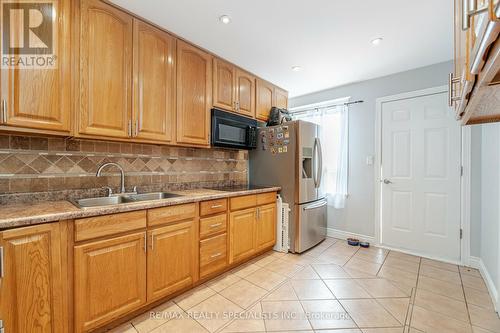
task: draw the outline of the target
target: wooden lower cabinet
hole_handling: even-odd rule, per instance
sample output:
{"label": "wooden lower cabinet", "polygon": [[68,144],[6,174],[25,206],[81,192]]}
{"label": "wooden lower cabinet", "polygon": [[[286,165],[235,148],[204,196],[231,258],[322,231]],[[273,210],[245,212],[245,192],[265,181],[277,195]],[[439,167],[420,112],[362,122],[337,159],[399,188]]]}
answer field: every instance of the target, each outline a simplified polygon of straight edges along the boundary
{"label": "wooden lower cabinet", "polygon": [[227,263],[227,234],[225,233],[220,235],[216,236],[200,241],[200,277],[203,278],[222,269],[226,267]]}
{"label": "wooden lower cabinet", "polygon": [[66,270],[67,266],[62,262],[65,256],[66,240],[62,241],[63,222],[9,230],[0,232],[0,246],[3,250],[3,273],[0,277],[0,318],[3,322],[4,332],[68,332],[67,294],[68,295]]}
{"label": "wooden lower cabinet", "polygon": [[[228,207],[228,201],[219,199],[205,202],[206,206],[203,210],[198,203],[185,204],[168,207],[45,224],[0,232],[0,247],[3,253],[4,268],[0,275],[0,317],[6,332],[86,332],[95,330],[146,306],[197,284],[200,278],[205,279],[215,276],[222,271],[271,247],[275,243],[276,215],[275,193],[231,198],[229,205],[241,208],[230,212],[225,211],[205,216],[200,221],[199,212],[217,212],[206,207],[221,206]],[[121,228],[117,228],[117,221],[123,221]]]}
{"label": "wooden lower cabinet", "polygon": [[255,252],[255,232],[256,208],[251,208],[230,213],[230,222],[229,226],[230,238],[230,252],[229,263],[237,262],[247,258]]}
{"label": "wooden lower cabinet", "polygon": [[275,201],[276,199],[276,192],[272,192],[263,194],[235,197],[230,199],[230,205],[231,209],[229,223],[229,264],[241,261],[255,254],[273,246],[276,241],[276,226],[277,210]]}
{"label": "wooden lower cabinet", "polygon": [[147,281],[147,294],[148,302],[154,300],[159,299],[191,285],[196,280],[198,261],[197,259],[198,253],[197,245],[198,241],[197,234],[198,230],[197,225],[197,221],[193,219],[188,221],[182,222],[148,231]]}
{"label": "wooden lower cabinet", "polygon": [[276,203],[266,205],[257,207],[256,232],[256,251],[259,251],[274,245],[276,241],[276,219],[277,215],[276,208]]}
{"label": "wooden lower cabinet", "polygon": [[128,235],[81,245],[74,246],[74,285],[75,323],[75,332],[89,331],[115,319],[124,314],[136,309],[146,303],[146,232],[139,232]]}

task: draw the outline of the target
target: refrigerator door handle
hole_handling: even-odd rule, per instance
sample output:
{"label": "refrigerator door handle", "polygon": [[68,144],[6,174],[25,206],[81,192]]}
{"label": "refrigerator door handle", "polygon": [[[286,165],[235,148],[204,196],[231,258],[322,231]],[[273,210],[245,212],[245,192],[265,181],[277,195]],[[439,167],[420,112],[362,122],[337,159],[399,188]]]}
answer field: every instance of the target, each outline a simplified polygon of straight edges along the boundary
{"label": "refrigerator door handle", "polygon": [[326,200],[322,200],[322,201],[313,205],[308,206],[304,207],[303,208],[304,211],[315,209],[317,209],[323,207],[327,205],[327,201]]}
{"label": "refrigerator door handle", "polygon": [[319,163],[317,173],[317,188],[319,188],[321,184],[322,179],[323,167],[323,158],[321,142],[319,138],[316,138],[318,154],[319,159]]}
{"label": "refrigerator door handle", "polygon": [[318,188],[318,176],[317,172],[318,168],[317,154],[318,144],[317,138],[315,138],[314,142],[312,158],[313,160],[313,167],[312,174],[315,188]]}

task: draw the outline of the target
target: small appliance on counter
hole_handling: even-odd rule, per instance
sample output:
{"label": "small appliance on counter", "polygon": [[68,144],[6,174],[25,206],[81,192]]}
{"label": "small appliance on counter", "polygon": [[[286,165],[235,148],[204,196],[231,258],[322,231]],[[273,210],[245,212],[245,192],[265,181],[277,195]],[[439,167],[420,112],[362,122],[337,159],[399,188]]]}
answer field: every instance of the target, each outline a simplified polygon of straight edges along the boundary
{"label": "small appliance on counter", "polygon": [[318,125],[305,121],[297,120],[275,126],[258,128],[257,148],[249,153],[249,179],[251,184],[258,186],[280,186],[283,202],[288,204],[290,209],[289,224],[289,244],[291,252],[300,253],[314,246],[326,238],[327,209],[327,202],[321,186],[322,180],[322,155],[321,144],[318,134]]}
{"label": "small appliance on counter", "polygon": [[211,143],[213,147],[220,147],[242,149],[250,150],[255,148],[257,143],[257,126],[258,124],[256,120],[214,108],[211,113],[211,125]]}

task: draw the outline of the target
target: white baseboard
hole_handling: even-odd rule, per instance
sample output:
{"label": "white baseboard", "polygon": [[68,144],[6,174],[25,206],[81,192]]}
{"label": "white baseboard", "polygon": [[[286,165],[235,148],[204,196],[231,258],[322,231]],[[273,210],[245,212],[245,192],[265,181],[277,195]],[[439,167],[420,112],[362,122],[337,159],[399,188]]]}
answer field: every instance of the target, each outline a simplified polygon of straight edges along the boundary
{"label": "white baseboard", "polygon": [[364,241],[368,242],[372,245],[376,245],[375,242],[375,237],[371,236],[364,235],[348,232],[332,228],[327,228],[327,236],[339,239],[355,238],[361,240],[359,241]]}
{"label": "white baseboard", "polygon": [[481,258],[471,256],[469,259],[470,267],[475,268],[479,270],[486,284],[496,312],[500,313],[500,301],[498,291],[494,282],[491,277],[491,276],[483,262]]}
{"label": "white baseboard", "polygon": [[480,270],[481,266],[481,259],[479,257],[471,256],[469,258],[469,265],[472,269],[473,268]]}

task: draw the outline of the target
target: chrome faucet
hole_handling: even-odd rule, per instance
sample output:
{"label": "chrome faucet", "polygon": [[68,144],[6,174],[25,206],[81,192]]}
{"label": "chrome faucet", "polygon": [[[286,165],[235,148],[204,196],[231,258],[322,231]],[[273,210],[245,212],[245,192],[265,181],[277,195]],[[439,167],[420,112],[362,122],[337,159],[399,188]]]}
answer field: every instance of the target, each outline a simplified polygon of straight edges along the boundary
{"label": "chrome faucet", "polygon": [[[123,168],[118,164],[113,162],[109,162],[101,165],[98,169],[96,175],[96,177],[100,177],[103,169],[108,166],[114,166],[118,168],[120,172],[121,178],[121,194],[124,194],[125,192],[125,176]],[[109,194],[111,197],[112,192],[110,188],[108,187]]]}

